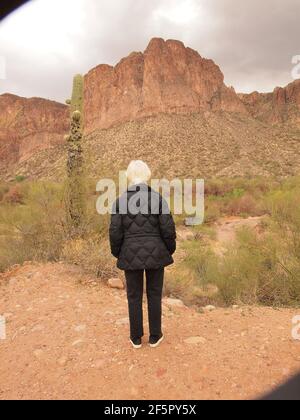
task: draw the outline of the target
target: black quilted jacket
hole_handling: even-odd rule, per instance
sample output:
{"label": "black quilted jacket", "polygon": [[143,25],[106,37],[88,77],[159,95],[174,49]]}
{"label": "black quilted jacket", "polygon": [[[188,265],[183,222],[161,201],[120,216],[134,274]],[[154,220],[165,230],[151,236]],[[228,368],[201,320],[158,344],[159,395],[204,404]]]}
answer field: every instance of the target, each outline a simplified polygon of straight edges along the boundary
{"label": "black quilted jacket", "polygon": [[[122,197],[118,199],[114,205],[110,228],[110,236],[111,252],[118,260],[117,265],[119,269],[126,271],[146,269],[156,269],[168,266],[174,262],[172,256],[176,249],[176,233],[174,221],[166,202],[159,194],[144,184],[131,187]],[[131,206],[132,202],[137,205],[134,211]]]}

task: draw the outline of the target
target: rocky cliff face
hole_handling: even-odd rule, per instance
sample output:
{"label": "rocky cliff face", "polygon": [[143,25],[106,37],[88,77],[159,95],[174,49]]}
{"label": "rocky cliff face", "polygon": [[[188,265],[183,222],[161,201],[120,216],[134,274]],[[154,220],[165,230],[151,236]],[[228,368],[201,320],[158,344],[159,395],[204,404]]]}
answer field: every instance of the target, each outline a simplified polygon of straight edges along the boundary
{"label": "rocky cliff face", "polygon": [[64,135],[68,130],[68,118],[69,112],[67,106],[54,102],[37,98],[27,99],[8,94],[0,95],[0,165],[7,165],[18,162],[22,162],[31,157],[34,153],[51,147],[63,142]]}
{"label": "rocky cliff face", "polygon": [[254,92],[250,94],[240,94],[239,97],[242,101],[250,114],[255,118],[268,123],[283,123],[288,122],[296,124],[300,124],[300,80],[296,80],[284,88],[278,87],[271,93],[261,94],[263,93]]}
{"label": "rocky cliff face", "polygon": [[85,78],[85,118],[86,132],[90,133],[96,129],[107,128],[120,123],[158,114],[188,114],[203,111],[213,111],[222,110],[230,112],[248,113],[245,106],[232,88],[225,87],[224,77],[220,69],[213,61],[202,58],[196,51],[185,47],[182,42],[155,38],[150,43],[144,53],[133,53],[123,60],[115,67],[101,65],[90,71]]}

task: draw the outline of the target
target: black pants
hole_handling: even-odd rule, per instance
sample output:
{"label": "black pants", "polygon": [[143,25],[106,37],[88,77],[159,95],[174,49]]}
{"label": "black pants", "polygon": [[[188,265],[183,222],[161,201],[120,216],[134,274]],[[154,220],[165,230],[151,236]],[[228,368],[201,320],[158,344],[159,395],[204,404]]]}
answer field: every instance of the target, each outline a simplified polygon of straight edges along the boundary
{"label": "black pants", "polygon": [[[127,293],[129,310],[130,326],[130,331],[131,339],[141,338],[144,334],[143,323],[143,302],[144,270],[139,270],[135,271],[126,271],[125,273],[127,286]],[[156,270],[146,270],[146,287],[148,303],[149,327],[151,336],[160,336],[162,333],[162,298],[164,275],[164,268]]]}

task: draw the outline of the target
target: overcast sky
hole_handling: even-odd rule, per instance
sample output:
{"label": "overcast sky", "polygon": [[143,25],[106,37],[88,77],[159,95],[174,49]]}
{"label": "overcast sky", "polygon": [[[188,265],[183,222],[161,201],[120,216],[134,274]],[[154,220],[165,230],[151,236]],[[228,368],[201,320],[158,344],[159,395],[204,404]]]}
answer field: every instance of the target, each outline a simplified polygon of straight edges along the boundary
{"label": "overcast sky", "polygon": [[[182,40],[186,45],[198,50],[203,57],[212,58],[222,69],[227,85],[233,85],[238,92],[270,91],[277,86],[283,86],[292,81],[292,57],[300,54],[300,0],[87,0],[33,0],[0,23],[0,93],[8,92],[28,97],[37,96],[63,101],[70,96],[71,83],[73,74],[80,72],[84,73],[101,63],[115,64],[123,57],[134,51],[143,51],[152,37],[162,37]],[[6,63],[4,77],[3,63]]]}

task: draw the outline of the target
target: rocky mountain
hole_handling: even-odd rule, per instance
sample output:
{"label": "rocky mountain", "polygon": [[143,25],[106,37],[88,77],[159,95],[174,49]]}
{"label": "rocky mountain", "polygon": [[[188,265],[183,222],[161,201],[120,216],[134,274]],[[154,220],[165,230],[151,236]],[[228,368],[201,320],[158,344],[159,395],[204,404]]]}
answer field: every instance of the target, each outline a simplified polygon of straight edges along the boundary
{"label": "rocky mountain", "polygon": [[[140,158],[147,160],[155,169],[158,176],[162,174],[214,176],[257,175],[278,175],[283,176],[300,172],[300,160],[298,156],[300,141],[300,79],[283,88],[276,88],[273,93],[237,94],[234,89],[225,85],[222,71],[213,61],[201,57],[199,53],[187,47],[180,41],[153,38],[144,53],[135,52],[123,59],[115,66],[101,65],[91,70],[85,77],[85,148],[90,157],[88,163],[95,176],[102,174],[111,175],[110,171],[127,165],[129,159]],[[0,174],[6,177],[20,174],[38,177],[56,177],[64,172],[64,135],[68,130],[68,106],[41,99],[26,99],[7,94],[0,96]]]}
{"label": "rocky mountain", "polygon": [[279,123],[293,123],[300,126],[300,80],[296,80],[284,88],[278,87],[271,93],[264,93],[254,92],[250,94],[240,94],[239,97],[246,107],[251,116],[261,121],[274,124]]}
{"label": "rocky mountain", "polygon": [[28,99],[8,94],[0,95],[0,166],[9,165],[17,163],[21,163],[25,161],[36,153],[62,143],[64,134],[68,131],[68,107],[59,103],[38,98],[34,98]]}
{"label": "rocky mountain", "polygon": [[213,61],[202,58],[198,52],[184,46],[183,42],[153,38],[144,53],[132,53],[115,67],[101,65],[90,71],[85,78],[85,116],[86,132],[90,133],[96,129],[108,128],[117,124],[159,114],[185,114],[198,113],[202,111],[221,111],[247,113],[246,107],[233,89],[224,85],[224,76],[219,68]]}

